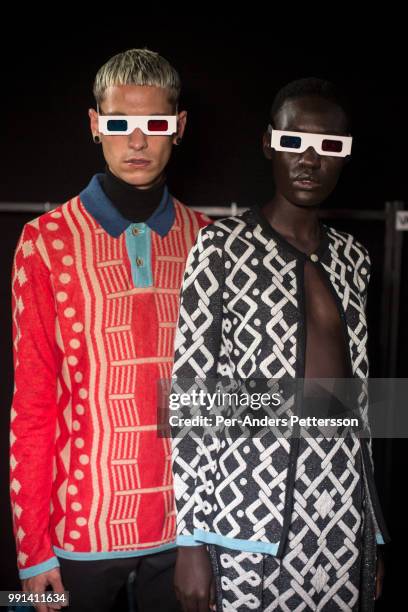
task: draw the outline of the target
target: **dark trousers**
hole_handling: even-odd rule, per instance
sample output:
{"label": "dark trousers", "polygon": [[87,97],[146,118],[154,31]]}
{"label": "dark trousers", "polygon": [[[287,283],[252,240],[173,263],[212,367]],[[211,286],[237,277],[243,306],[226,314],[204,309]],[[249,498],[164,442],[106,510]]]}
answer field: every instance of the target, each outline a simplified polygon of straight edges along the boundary
{"label": "dark trousers", "polygon": [[175,596],[173,585],[173,578],[176,555],[176,549],[168,551],[137,557],[90,561],[76,561],[59,558],[62,580],[65,590],[69,592],[70,601],[69,612],[137,612],[179,612],[180,608]]}

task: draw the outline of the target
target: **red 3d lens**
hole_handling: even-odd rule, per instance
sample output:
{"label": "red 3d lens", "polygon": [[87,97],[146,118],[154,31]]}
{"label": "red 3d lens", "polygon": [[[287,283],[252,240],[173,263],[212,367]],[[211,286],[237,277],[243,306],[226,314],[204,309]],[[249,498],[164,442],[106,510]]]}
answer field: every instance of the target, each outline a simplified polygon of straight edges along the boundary
{"label": "red 3d lens", "polygon": [[159,132],[163,132],[168,130],[168,122],[167,120],[159,119],[152,119],[148,120],[148,130],[151,131]]}
{"label": "red 3d lens", "polygon": [[321,146],[323,151],[334,152],[339,153],[342,151],[343,145],[342,141],[328,139],[324,139]]}

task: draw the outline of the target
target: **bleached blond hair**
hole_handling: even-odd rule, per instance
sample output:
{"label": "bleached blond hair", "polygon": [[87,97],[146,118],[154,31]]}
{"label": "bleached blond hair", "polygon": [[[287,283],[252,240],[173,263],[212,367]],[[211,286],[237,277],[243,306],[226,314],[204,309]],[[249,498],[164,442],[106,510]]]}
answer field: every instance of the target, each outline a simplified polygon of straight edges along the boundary
{"label": "bleached blond hair", "polygon": [[105,92],[108,87],[122,85],[133,85],[162,87],[168,90],[171,104],[177,107],[181,86],[180,78],[177,72],[168,61],[156,52],[145,49],[130,49],[113,56],[99,69],[96,75],[93,88],[93,93],[98,106],[103,101]]}

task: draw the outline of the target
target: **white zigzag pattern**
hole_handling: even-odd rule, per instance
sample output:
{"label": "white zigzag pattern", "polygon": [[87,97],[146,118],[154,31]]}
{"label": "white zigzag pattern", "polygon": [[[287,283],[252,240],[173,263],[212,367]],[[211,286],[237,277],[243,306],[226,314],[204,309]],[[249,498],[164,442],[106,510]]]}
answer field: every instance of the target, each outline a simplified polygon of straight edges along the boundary
{"label": "white zigzag pattern", "polygon": [[[256,376],[270,378],[295,377],[299,326],[299,314],[296,257],[283,253],[280,245],[258,225],[251,229],[243,218],[221,220],[201,232],[189,256],[183,287],[179,326],[177,330],[174,375],[188,378],[236,374],[243,379]],[[346,605],[337,592],[343,584],[354,599],[359,597],[348,572],[357,557],[356,535],[361,525],[361,518],[353,505],[353,493],[361,478],[355,467],[359,443],[356,439],[350,448],[341,437],[327,453],[316,439],[309,438],[305,451],[298,457],[296,481],[304,490],[295,489],[293,516],[303,527],[296,533],[290,533],[288,554],[284,558],[285,568],[293,578],[288,592],[277,594],[273,579],[268,578],[271,594],[279,604],[270,603],[265,609],[290,610],[289,598],[296,592],[306,604],[298,610],[314,605],[311,593],[304,588],[306,573],[313,573],[312,591],[321,590],[324,601],[336,600],[340,608]],[[194,512],[194,525],[208,530],[207,519],[212,520],[211,528],[228,537],[241,537],[239,516],[252,526],[251,540],[271,541],[271,522],[282,525],[287,470],[276,467],[289,452],[289,441],[281,437],[272,443],[267,438],[241,439],[222,444],[210,443],[206,446],[186,436],[173,441],[173,459],[178,499],[178,532],[184,534]],[[352,237],[328,229],[330,263],[321,262],[346,312],[354,376],[365,378],[368,374],[366,350],[367,334],[363,294],[367,288],[369,263],[365,251]],[[225,589],[234,592],[233,610],[244,604],[248,610],[260,605],[239,588],[248,579],[239,574],[237,581],[225,583]],[[305,534],[314,534],[319,543],[318,553],[327,560],[316,568],[303,550]],[[344,533],[343,548],[336,551],[329,549],[329,534],[334,527]],[[338,478],[333,467],[335,459],[342,454],[346,457],[347,468]],[[321,468],[311,479],[305,466],[313,457],[320,460]],[[338,575],[334,587],[327,587],[327,573],[334,568]],[[319,533],[315,522],[320,518],[328,518],[325,528]],[[364,415],[366,395],[362,389],[361,396]],[[214,341],[222,333],[221,347]],[[252,469],[248,469],[247,455],[251,457]],[[337,505],[332,500],[336,493]],[[304,563],[299,571],[299,560]]]}

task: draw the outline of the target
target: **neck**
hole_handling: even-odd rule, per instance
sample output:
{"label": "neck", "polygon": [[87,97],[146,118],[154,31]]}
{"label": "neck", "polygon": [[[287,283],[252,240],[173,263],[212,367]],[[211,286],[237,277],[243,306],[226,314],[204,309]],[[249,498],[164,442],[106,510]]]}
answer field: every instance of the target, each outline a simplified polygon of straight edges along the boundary
{"label": "neck", "polygon": [[291,239],[304,244],[312,243],[319,239],[320,235],[320,225],[318,217],[318,212],[319,208],[316,206],[310,207],[305,207],[294,205],[282,196],[277,193],[274,198],[267,204],[262,209],[265,216],[272,227],[288,239]]}
{"label": "neck", "polygon": [[165,185],[165,178],[164,176],[153,186],[147,189],[140,189],[130,184],[115,176],[106,165],[104,177],[103,175],[101,183],[103,190],[109,199],[122,216],[132,222],[144,222],[152,215],[159,205],[163,196]]}

